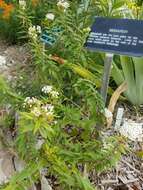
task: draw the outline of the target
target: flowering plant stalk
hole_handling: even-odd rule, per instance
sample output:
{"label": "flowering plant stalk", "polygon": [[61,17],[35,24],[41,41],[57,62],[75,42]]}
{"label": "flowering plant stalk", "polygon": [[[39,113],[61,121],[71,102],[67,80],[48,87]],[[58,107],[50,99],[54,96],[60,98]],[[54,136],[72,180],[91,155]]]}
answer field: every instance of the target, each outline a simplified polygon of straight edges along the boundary
{"label": "flowering plant stalk", "polygon": [[[21,159],[25,161],[26,165],[20,173],[15,174],[6,186],[1,189],[7,190],[13,187],[15,190],[20,188],[22,189],[30,187],[30,185],[40,180],[43,170],[45,176],[55,176],[57,185],[63,189],[95,190],[96,188],[93,186],[88,178],[89,173],[94,169],[101,172],[115,164],[125,150],[124,141],[121,137],[116,136],[108,137],[100,133],[101,140],[96,140],[97,131],[96,128],[96,123],[102,122],[103,114],[104,114],[101,101],[96,91],[90,83],[83,81],[74,86],[77,90],[77,97],[79,90],[83,97],[84,104],[79,106],[67,100],[63,101],[63,95],[56,91],[54,87],[50,85],[41,86],[41,96],[37,97],[26,97],[19,110],[18,129],[15,144],[15,149]],[[86,166],[86,176],[83,176],[85,164]],[[95,103],[99,113],[95,112]],[[50,185],[54,187],[54,181]],[[112,156],[114,152],[114,157]]]}

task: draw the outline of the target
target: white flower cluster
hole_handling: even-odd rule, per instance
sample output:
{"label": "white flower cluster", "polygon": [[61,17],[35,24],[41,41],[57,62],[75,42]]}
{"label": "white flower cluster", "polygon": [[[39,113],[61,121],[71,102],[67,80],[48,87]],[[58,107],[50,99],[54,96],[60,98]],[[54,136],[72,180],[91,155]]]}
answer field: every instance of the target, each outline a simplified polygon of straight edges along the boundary
{"label": "white flower cluster", "polygon": [[29,26],[28,32],[29,36],[34,39],[37,39],[39,33],[40,34],[42,31],[40,26],[31,26],[30,28]]}
{"label": "white flower cluster", "polygon": [[31,26],[30,28],[29,26],[28,33],[31,38],[36,39],[37,37],[36,27],[35,26]]}
{"label": "white flower cluster", "polygon": [[29,109],[30,113],[31,113],[37,117],[43,116],[47,118],[49,121],[53,121],[54,113],[54,106],[51,104],[43,104],[43,102],[34,97],[26,97],[24,101],[23,107],[25,108],[27,107]]}
{"label": "white flower cluster", "polygon": [[[64,12],[70,7],[70,4],[65,0],[58,0],[57,4],[58,8],[62,9]],[[47,19],[45,20],[53,21],[55,19],[55,15],[52,13],[47,13],[45,17]]]}
{"label": "white flower cluster", "polygon": [[44,116],[48,117],[49,119],[49,117],[53,118],[54,112],[54,106],[50,104],[42,105],[41,103],[41,106],[35,106],[31,109],[31,113],[33,114],[37,117],[39,117],[43,115]]}
{"label": "white flower cluster", "polygon": [[41,91],[45,94],[47,94],[51,95],[52,98],[58,98],[59,94],[58,92],[54,90],[52,86],[47,85],[43,87]]}
{"label": "white flower cluster", "polygon": [[70,4],[65,0],[59,0],[57,4],[58,7],[63,9],[65,13],[65,11],[70,7]]}
{"label": "white flower cluster", "polygon": [[54,106],[50,104],[47,104],[41,107],[43,111],[44,111],[47,116],[51,116],[50,115],[52,116],[54,113]]}
{"label": "white flower cluster", "polygon": [[47,85],[43,87],[41,91],[46,94],[50,93],[53,89],[53,87],[48,85]]}
{"label": "white flower cluster", "polygon": [[26,107],[27,106],[31,108],[32,106],[36,104],[40,104],[40,101],[34,97],[26,97],[24,101],[24,103],[23,107]]}
{"label": "white flower cluster", "polygon": [[47,13],[46,15],[46,19],[52,21],[54,20],[55,16],[53,13]]}
{"label": "white flower cluster", "polygon": [[47,105],[42,106],[42,108],[46,113],[48,111],[53,114],[54,106],[50,104],[45,104]]}
{"label": "white flower cluster", "polygon": [[42,32],[41,26],[37,25],[36,29],[38,34],[41,34]]}
{"label": "white flower cluster", "polygon": [[36,117],[40,117],[42,115],[41,110],[37,107],[33,107],[33,110],[32,108],[31,113],[35,115]]}
{"label": "white flower cluster", "polygon": [[24,10],[26,7],[26,1],[24,0],[19,0],[19,6]]}

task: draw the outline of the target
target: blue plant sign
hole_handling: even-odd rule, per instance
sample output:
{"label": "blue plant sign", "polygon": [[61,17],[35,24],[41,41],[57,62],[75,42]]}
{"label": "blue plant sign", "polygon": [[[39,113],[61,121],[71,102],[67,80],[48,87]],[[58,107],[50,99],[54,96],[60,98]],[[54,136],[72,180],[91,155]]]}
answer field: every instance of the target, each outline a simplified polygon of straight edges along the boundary
{"label": "blue plant sign", "polygon": [[139,20],[127,19],[120,19],[110,18],[96,17],[90,33],[85,44],[85,47],[92,50],[97,51],[109,52],[109,53],[125,55],[138,57],[143,56],[143,21]]}
{"label": "blue plant sign", "polygon": [[54,27],[50,30],[46,30],[42,33],[41,38],[40,38],[42,42],[46,44],[51,46],[55,44],[57,42],[58,38],[62,31],[62,28],[60,27]]}

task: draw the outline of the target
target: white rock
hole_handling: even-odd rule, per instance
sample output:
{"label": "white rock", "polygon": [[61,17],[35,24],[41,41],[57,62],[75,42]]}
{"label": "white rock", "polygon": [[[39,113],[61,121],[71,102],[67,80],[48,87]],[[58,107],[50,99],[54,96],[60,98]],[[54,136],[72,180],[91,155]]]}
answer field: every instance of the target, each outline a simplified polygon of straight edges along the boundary
{"label": "white rock", "polygon": [[12,155],[9,155],[11,154],[5,151],[1,150],[0,151],[0,185],[8,182],[11,177],[14,173],[15,172],[12,160]]}
{"label": "white rock", "polygon": [[105,116],[108,120],[108,118],[112,118],[113,116],[112,112],[106,108],[105,108],[104,112],[105,110]]}
{"label": "white rock", "polygon": [[4,159],[0,159],[0,183],[1,185],[5,183],[6,181],[7,183],[7,177],[2,170],[1,167],[3,160]]}
{"label": "white rock", "polygon": [[119,128],[119,132],[124,136],[128,138],[133,141],[136,141],[143,142],[143,123],[138,123],[134,121],[130,120],[124,120],[124,121],[123,125]]}
{"label": "white rock", "polygon": [[25,165],[24,161],[21,160],[16,157],[14,159],[14,163],[16,171],[20,172],[24,169]]}
{"label": "white rock", "polygon": [[6,64],[6,57],[5,56],[1,56],[0,54],[0,66],[2,66]]}

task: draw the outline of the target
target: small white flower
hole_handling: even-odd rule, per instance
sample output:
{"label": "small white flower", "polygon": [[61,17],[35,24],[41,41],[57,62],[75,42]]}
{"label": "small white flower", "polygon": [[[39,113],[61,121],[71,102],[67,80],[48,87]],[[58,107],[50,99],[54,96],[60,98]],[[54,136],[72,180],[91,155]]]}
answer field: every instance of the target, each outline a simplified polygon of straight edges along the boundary
{"label": "small white flower", "polygon": [[41,26],[37,25],[36,29],[37,31],[37,33],[41,34],[42,30],[41,31]]}
{"label": "small white flower", "polygon": [[24,102],[28,104],[31,103],[31,97],[26,97],[24,101]]}
{"label": "small white flower", "polygon": [[54,107],[54,106],[50,104],[45,104],[47,105],[42,106],[42,108],[45,112],[49,112],[53,113]]}
{"label": "small white flower", "polygon": [[50,111],[45,114],[48,116],[53,116],[53,112],[50,112]]}
{"label": "small white flower", "polygon": [[26,103],[23,103],[23,108],[26,108]]}
{"label": "small white flower", "polygon": [[36,107],[35,107],[31,110],[31,114],[32,113],[37,117],[39,117],[41,115],[41,111]]}
{"label": "small white flower", "polygon": [[53,98],[58,98],[59,94],[57,91],[51,91],[51,93],[50,93]]}
{"label": "small white flower", "polygon": [[57,5],[59,8],[63,8],[65,12],[66,10],[67,9],[68,9],[70,5],[67,1],[63,0],[59,0],[57,4]]}
{"label": "small white flower", "polygon": [[46,13],[46,19],[49,20],[53,21],[55,17],[56,16],[52,13],[48,13],[47,15]]}
{"label": "small white flower", "polygon": [[56,125],[58,122],[56,121],[52,122]]}
{"label": "small white flower", "polygon": [[28,104],[31,103],[31,97],[26,97],[24,101],[24,102]]}
{"label": "small white flower", "polygon": [[43,87],[41,91],[46,94],[50,93],[52,91],[53,87],[48,85],[47,85]]}
{"label": "small white flower", "polygon": [[29,32],[32,32],[30,33],[35,32],[36,32],[36,27],[34,26],[30,26],[29,28]]}
{"label": "small white flower", "polygon": [[36,34],[40,34],[42,32],[41,27],[42,26],[36,25],[38,26],[33,26],[29,27],[28,32],[29,36],[34,39],[37,39],[38,35]]}
{"label": "small white flower", "polygon": [[49,94],[50,95],[54,98],[58,98],[59,94],[57,91],[53,90],[53,88],[54,87],[50,86],[46,85],[48,86],[44,86],[41,91],[45,94]]}
{"label": "small white flower", "polygon": [[39,100],[33,97],[26,97],[24,101],[24,105],[22,106],[26,107],[27,104],[29,107],[33,107],[31,106],[37,103],[38,105]]}
{"label": "small white flower", "polygon": [[37,33],[36,28],[35,26],[31,26],[30,28],[29,26],[28,32],[29,36],[34,39],[38,38],[37,37]]}
{"label": "small white flower", "polygon": [[105,116],[107,119],[113,117],[113,115],[111,111],[106,108],[105,109]]}
{"label": "small white flower", "polygon": [[24,0],[19,0],[19,4],[22,9],[25,9],[26,7],[26,1]]}
{"label": "small white flower", "polygon": [[54,108],[54,106],[50,104],[47,104],[46,106],[48,111],[53,112]]}

